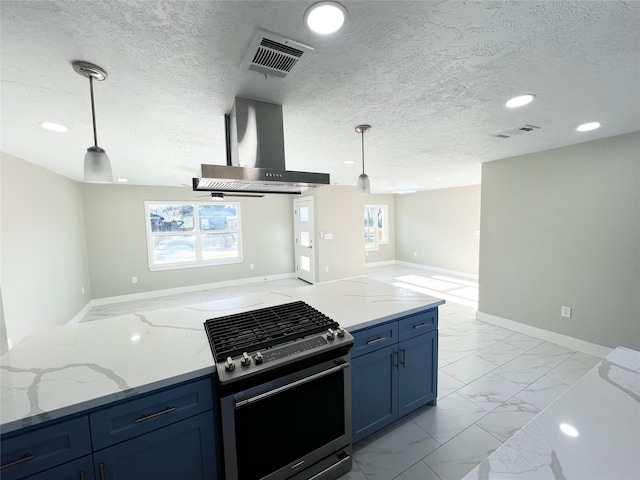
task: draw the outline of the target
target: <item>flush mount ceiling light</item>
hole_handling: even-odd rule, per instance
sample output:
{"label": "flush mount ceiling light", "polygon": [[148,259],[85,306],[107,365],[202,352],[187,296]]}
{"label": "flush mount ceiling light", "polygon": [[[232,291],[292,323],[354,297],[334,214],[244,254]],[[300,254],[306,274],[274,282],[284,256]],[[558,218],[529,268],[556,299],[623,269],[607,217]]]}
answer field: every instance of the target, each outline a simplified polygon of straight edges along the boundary
{"label": "flush mount ceiling light", "polygon": [[601,123],[597,122],[588,122],[590,123],[585,123],[578,126],[577,129],[578,131],[583,132],[591,131],[597,129],[601,126]]}
{"label": "flush mount ceiling light", "polygon": [[329,34],[334,33],[340,29],[344,23],[347,16],[347,12],[344,6],[336,2],[330,1],[322,1],[311,6],[306,12],[304,18],[306,24],[311,31],[320,34]]}
{"label": "flush mount ceiling light", "polygon": [[85,182],[98,183],[113,183],[113,176],[110,161],[105,150],[98,146],[95,113],[93,89],[93,80],[104,81],[107,77],[107,72],[99,66],[87,62],[77,61],[72,64],[75,71],[79,74],[89,79],[94,139],[94,145],[88,148],[84,161],[84,178]]}
{"label": "flush mount ceiling light", "polygon": [[531,94],[521,95],[522,96],[515,97],[509,100],[504,105],[509,108],[515,108],[520,107],[526,105],[530,103],[535,99],[535,95]]}
{"label": "flush mount ceiling light", "polygon": [[364,134],[370,131],[371,127],[370,125],[360,125],[355,128],[356,133],[360,133],[362,140],[362,174],[358,178],[357,185],[357,189],[358,193],[362,195],[366,195],[370,194],[370,183],[369,178],[366,174],[364,168]]}

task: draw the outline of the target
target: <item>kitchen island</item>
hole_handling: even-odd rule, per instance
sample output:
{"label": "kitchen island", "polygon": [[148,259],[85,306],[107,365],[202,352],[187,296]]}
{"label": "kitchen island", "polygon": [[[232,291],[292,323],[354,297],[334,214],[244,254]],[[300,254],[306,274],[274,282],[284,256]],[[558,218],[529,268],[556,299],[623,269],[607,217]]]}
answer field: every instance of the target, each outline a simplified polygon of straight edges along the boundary
{"label": "kitchen island", "polygon": [[[169,395],[174,387],[188,390],[195,400],[185,406],[185,417],[190,414],[206,415],[203,404],[216,399],[205,399],[206,382],[211,382],[215,374],[215,368],[209,344],[202,324],[208,319],[301,300],[328,316],[350,331],[366,330],[377,325],[436,308],[445,301],[363,277],[344,280],[205,303],[138,314],[125,315],[91,322],[63,326],[34,332],[0,359],[0,381],[2,388],[0,415],[3,440],[19,433],[33,430],[39,425],[47,426],[89,412],[97,418],[102,410],[115,405],[126,405],[148,394]],[[95,459],[96,443],[92,437]]]}
{"label": "kitchen island", "polygon": [[463,480],[565,479],[593,479],[628,480],[640,478],[640,352],[618,347],[555,401],[533,419],[466,476]]}

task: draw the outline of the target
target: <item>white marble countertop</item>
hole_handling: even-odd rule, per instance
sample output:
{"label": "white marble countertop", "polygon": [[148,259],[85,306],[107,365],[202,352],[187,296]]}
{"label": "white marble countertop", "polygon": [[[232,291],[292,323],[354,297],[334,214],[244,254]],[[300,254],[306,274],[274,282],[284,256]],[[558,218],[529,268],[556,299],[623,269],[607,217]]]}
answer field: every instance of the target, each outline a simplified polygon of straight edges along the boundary
{"label": "white marble countertop", "polygon": [[481,479],[485,480],[506,479],[558,479],[631,480],[640,478],[640,352],[618,347],[601,362],[466,476],[464,480]]}
{"label": "white marble countertop", "polygon": [[44,329],[35,331],[0,358],[0,426],[3,433],[107,404],[117,400],[214,373],[215,367],[203,324],[207,319],[299,300],[304,301],[348,329],[353,330],[443,304],[444,300],[424,295],[365,277],[349,279],[278,291],[257,293],[230,299],[135,314],[129,314],[83,323]]}

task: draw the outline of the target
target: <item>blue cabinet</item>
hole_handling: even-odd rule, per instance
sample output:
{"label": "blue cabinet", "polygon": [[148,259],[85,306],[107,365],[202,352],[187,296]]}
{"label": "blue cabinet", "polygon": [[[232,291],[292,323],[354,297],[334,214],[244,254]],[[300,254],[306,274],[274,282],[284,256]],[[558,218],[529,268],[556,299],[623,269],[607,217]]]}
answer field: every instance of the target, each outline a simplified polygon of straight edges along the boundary
{"label": "blue cabinet", "polygon": [[3,480],[16,480],[49,469],[91,453],[89,426],[87,415],[68,420],[58,422],[39,428],[32,428],[23,433],[19,433],[2,438],[1,449],[1,476]]}
{"label": "blue cabinet", "polygon": [[413,411],[425,405],[435,405],[437,392],[437,362],[438,350],[437,309],[431,309],[410,316],[364,329],[352,331],[355,341],[352,351],[352,411],[353,443],[357,442]]}
{"label": "blue cabinet", "polygon": [[185,479],[196,480],[215,479],[217,474],[213,413],[210,411],[173,424],[102,450],[93,453],[96,478],[100,480],[136,480],[145,479],[164,480]]}
{"label": "blue cabinet", "polygon": [[352,434],[354,443],[366,437],[372,433],[394,422],[398,417],[398,371],[392,360],[397,349],[397,344],[379,349],[352,359]]}
{"label": "blue cabinet", "polygon": [[1,448],[2,462],[1,480],[95,480],[149,479],[160,480],[188,479],[217,480],[218,474],[215,417],[216,412],[212,380],[208,377],[202,379],[142,395],[104,407],[93,409],[75,417],[28,428],[2,436]]}
{"label": "blue cabinet", "polygon": [[81,458],[64,464],[54,468],[29,477],[29,480],[95,480],[93,469],[93,462],[91,454]]}

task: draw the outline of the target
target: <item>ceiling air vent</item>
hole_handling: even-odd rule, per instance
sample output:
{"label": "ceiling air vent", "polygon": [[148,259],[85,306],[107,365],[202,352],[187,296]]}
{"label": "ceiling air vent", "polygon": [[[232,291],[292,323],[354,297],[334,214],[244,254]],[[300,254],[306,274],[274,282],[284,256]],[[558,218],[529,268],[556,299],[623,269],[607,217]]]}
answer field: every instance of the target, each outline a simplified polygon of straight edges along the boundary
{"label": "ceiling air vent", "polygon": [[280,78],[284,78],[292,75],[299,67],[304,56],[313,51],[313,47],[285,38],[280,35],[262,30],[259,30],[253,38],[241,64],[241,68],[246,69],[269,76],[274,76]]}
{"label": "ceiling air vent", "polygon": [[494,137],[501,138],[508,138],[526,133],[532,132],[541,128],[541,127],[528,124],[514,129],[509,130],[493,135]]}

